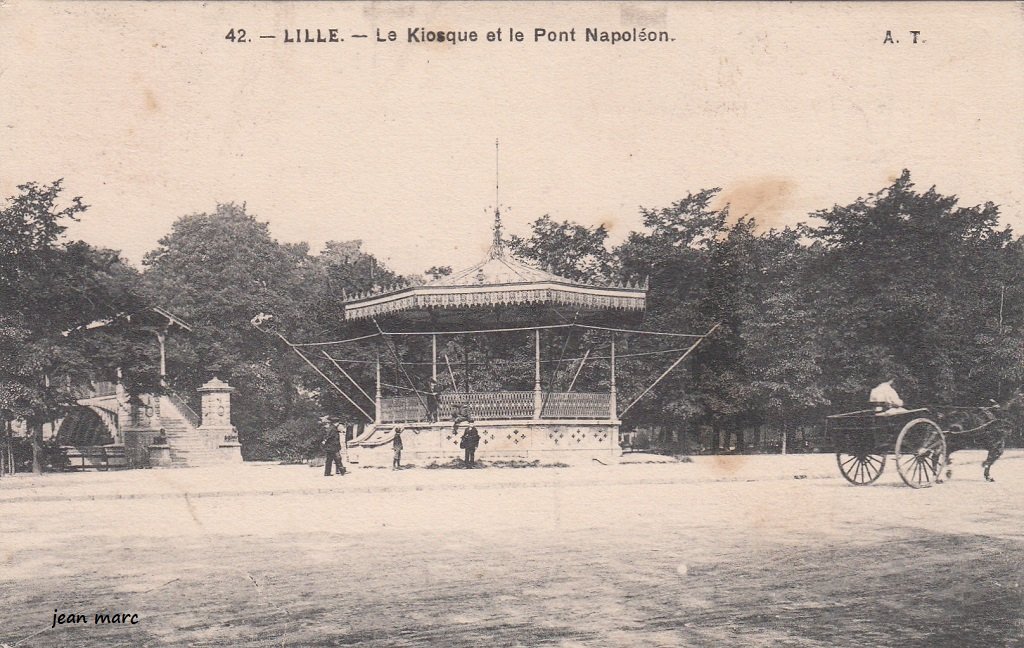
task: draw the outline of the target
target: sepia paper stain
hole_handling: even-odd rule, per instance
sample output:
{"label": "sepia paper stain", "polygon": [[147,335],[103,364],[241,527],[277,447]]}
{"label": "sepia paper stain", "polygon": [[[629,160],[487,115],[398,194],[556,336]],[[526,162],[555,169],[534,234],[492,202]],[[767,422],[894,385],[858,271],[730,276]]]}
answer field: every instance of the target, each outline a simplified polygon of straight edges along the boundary
{"label": "sepia paper stain", "polygon": [[414,4],[406,2],[371,2],[364,6],[363,15],[368,18],[371,23],[381,18],[412,18],[415,14],[415,8]]}
{"label": "sepia paper stain", "polygon": [[147,112],[159,112],[160,107],[155,94],[150,88],[146,88],[144,92],[144,105]]}
{"label": "sepia paper stain", "polygon": [[630,26],[663,27],[667,25],[667,6],[663,4],[648,4],[630,3],[621,7],[620,12],[620,22],[624,25]]}
{"label": "sepia paper stain", "polygon": [[742,466],[746,462],[746,458],[742,455],[717,455],[712,455],[712,471],[719,472],[729,475],[736,473]]}
{"label": "sepia paper stain", "polygon": [[783,227],[787,224],[797,185],[794,180],[783,177],[764,176],[741,181],[728,186],[718,195],[714,207],[720,209],[728,205],[733,220],[746,216],[753,217],[762,229],[777,228]]}

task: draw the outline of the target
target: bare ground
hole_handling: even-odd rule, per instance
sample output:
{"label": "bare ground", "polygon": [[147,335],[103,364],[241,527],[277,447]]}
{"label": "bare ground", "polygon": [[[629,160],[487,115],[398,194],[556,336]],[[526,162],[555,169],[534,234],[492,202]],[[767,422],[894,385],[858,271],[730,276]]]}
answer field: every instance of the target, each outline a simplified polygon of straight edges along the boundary
{"label": "bare ground", "polygon": [[[952,482],[926,491],[902,487],[890,470],[877,485],[853,488],[832,471],[828,458],[749,457],[740,468],[718,458],[698,458],[694,464],[616,466],[606,468],[457,471],[360,471],[329,481],[302,467],[275,467],[271,475],[292,478],[301,490],[271,495],[253,467],[230,478],[236,495],[215,495],[227,487],[208,475],[177,470],[166,493],[145,480],[170,480],[156,470],[97,477],[149,494],[132,500],[91,495],[81,476],[32,483],[28,492],[0,483],[0,539],[0,642],[12,646],[238,646],[481,646],[1024,646],[1024,455],[1011,453],[996,466],[997,484],[982,482],[976,458],[965,452]],[[138,613],[138,625],[93,626],[94,612]],[[50,628],[54,609],[88,614],[90,624]],[[692,479],[711,469],[722,480]],[[181,486],[208,478],[205,489]],[[310,490],[324,482],[329,492]]]}

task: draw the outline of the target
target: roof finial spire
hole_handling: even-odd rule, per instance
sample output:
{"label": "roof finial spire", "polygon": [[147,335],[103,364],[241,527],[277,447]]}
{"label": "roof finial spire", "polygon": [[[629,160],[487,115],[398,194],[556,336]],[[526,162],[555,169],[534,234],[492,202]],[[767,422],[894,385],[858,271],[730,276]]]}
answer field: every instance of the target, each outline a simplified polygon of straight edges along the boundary
{"label": "roof finial spire", "polygon": [[496,186],[495,184],[496,197],[494,215],[493,237],[492,250],[491,252],[492,256],[501,255],[503,247],[501,233],[502,228],[501,224],[500,207],[500,167],[499,162],[500,146],[499,141],[497,138],[495,142],[496,150]]}

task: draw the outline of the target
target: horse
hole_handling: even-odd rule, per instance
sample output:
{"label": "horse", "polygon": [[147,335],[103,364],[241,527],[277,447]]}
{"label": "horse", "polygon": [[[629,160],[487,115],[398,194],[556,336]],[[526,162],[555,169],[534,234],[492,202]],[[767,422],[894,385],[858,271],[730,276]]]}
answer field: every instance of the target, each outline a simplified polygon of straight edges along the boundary
{"label": "horse", "polygon": [[1024,402],[1024,391],[1019,391],[1007,401],[1001,404],[994,401],[992,405],[974,408],[950,408],[940,413],[939,418],[946,431],[946,479],[952,478],[952,470],[948,467],[951,462],[950,455],[956,451],[966,449],[985,449],[988,454],[982,463],[984,479],[989,482],[995,481],[990,472],[992,466],[1004,453],[1007,439],[1013,432],[1013,426],[1002,412]]}

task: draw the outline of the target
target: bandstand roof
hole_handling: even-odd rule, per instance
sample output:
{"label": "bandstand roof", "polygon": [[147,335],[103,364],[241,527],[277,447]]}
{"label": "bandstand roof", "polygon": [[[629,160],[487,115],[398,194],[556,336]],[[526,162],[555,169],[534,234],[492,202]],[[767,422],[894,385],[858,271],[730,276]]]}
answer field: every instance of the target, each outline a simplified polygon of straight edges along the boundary
{"label": "bandstand roof", "polygon": [[468,311],[515,306],[542,306],[565,307],[578,312],[608,311],[641,312],[645,309],[646,283],[617,283],[602,285],[575,281],[537,267],[517,257],[505,248],[501,240],[499,219],[496,214],[494,241],[485,258],[475,265],[419,286],[396,286],[348,298],[345,303],[345,317],[346,321],[363,320],[401,312],[434,314],[445,311]]}

